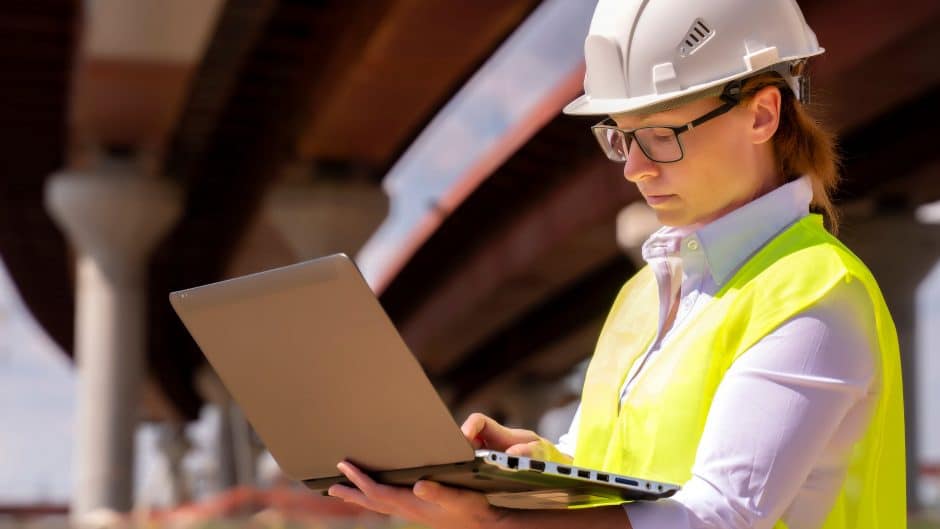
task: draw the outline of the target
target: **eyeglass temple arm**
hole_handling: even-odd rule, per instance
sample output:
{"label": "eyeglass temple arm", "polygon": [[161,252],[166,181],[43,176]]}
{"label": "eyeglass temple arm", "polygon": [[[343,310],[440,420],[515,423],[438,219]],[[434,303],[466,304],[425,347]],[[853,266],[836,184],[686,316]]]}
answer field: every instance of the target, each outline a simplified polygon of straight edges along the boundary
{"label": "eyeglass temple arm", "polygon": [[716,117],[728,112],[738,104],[735,102],[726,102],[725,104],[689,123],[683,127],[683,131],[694,129],[697,126]]}
{"label": "eyeglass temple arm", "polygon": [[709,120],[728,112],[740,102],[742,85],[741,81],[733,81],[726,86],[721,94],[720,98],[725,104],[698,118],[687,124],[683,129],[686,130],[692,130],[697,126]]}

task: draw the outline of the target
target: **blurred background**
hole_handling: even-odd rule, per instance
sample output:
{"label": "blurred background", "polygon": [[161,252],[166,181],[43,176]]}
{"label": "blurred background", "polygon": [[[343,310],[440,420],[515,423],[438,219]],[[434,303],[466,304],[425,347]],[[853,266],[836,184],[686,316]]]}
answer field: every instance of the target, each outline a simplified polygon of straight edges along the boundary
{"label": "blurred background", "polygon": [[[617,289],[640,266],[639,245],[658,225],[636,190],[601,153],[587,129],[594,121],[560,116],[562,106],[582,92],[582,45],[595,3],[587,0],[4,0],[0,13],[0,413],[0,528],[82,525],[375,527],[399,525],[314,496],[283,477],[166,302],[168,292],[342,251],[353,257],[459,422],[475,410],[555,439],[566,429],[576,406],[584,366]],[[812,64],[815,114],[840,134],[846,179],[837,200],[845,215],[841,238],[871,267],[888,301],[900,334],[907,408],[909,503],[915,527],[927,523],[940,502],[940,201],[940,1],[799,0],[826,53]]]}

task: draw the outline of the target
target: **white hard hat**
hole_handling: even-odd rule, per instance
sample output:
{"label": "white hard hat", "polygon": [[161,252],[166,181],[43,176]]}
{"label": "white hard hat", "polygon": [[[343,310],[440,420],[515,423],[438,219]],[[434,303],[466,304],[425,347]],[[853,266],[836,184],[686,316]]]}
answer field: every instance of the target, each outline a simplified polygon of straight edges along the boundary
{"label": "white hard hat", "polygon": [[805,59],[823,53],[813,32],[807,24],[795,0],[599,0],[585,42],[585,94],[568,104],[563,111],[573,115],[592,115],[658,111],[710,94],[719,95],[726,83],[772,69],[782,75],[799,99],[805,100],[806,87],[801,72]]}

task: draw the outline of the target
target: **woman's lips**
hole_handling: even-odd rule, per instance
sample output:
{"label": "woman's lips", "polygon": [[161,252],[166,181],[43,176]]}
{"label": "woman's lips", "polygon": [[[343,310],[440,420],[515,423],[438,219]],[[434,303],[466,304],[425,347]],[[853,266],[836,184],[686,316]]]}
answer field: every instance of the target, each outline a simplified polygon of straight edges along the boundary
{"label": "woman's lips", "polygon": [[669,194],[667,195],[646,195],[645,198],[648,204],[652,206],[666,202],[673,198],[677,196],[673,194]]}

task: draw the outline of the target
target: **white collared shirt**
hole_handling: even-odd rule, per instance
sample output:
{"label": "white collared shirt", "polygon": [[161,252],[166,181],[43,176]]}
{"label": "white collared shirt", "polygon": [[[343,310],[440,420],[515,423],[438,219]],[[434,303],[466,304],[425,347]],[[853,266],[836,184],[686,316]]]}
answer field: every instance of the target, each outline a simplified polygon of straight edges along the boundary
{"label": "white collared shirt", "polygon": [[[692,477],[672,499],[624,505],[634,529],[770,528],[781,516],[791,529],[820,528],[843,481],[852,446],[864,433],[876,392],[874,360],[878,350],[871,303],[860,281],[838,285],[824,300],[787,321],[744,353],[726,373],[715,395],[697,451]],[[661,302],[658,334],[649,348],[633,365],[622,387],[621,400],[630,394],[637,374],[657,359],[657,353],[755,252],[794,222],[808,214],[813,189],[807,175],[766,194],[704,226],[664,227],[653,234],[643,245],[643,257],[656,276]],[[580,414],[580,407],[568,431],[558,442],[559,451],[574,454]],[[672,327],[663,334],[664,323],[678,295],[679,306]]]}

